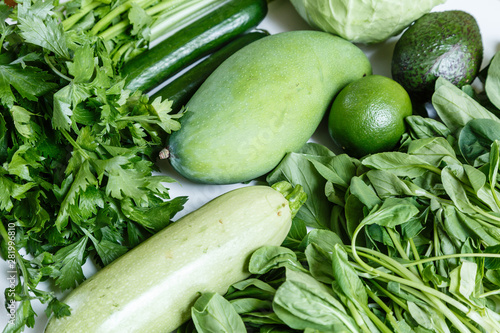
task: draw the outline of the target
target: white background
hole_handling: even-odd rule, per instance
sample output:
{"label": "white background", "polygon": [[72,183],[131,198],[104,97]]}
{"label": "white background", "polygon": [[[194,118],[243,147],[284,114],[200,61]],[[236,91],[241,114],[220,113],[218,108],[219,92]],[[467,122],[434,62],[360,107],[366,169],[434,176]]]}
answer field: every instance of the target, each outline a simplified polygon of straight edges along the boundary
{"label": "white background", "polygon": [[[478,22],[483,37],[484,53],[483,67],[487,64],[496,51],[500,50],[500,24],[498,16],[500,12],[500,0],[448,0],[445,4],[435,7],[434,11],[457,9],[463,10],[473,15]],[[245,186],[241,184],[218,186],[193,184],[172,171],[167,162],[161,162],[160,166],[163,173],[170,175],[180,182],[175,184],[169,184],[171,197],[189,195],[189,200],[182,212],[177,215],[176,219],[200,206],[216,196],[237,187]],[[274,0],[269,6],[269,12],[267,17],[259,27],[267,30],[272,34],[284,31],[306,29],[311,29],[299,16],[288,0]],[[373,73],[383,75],[390,76],[390,64],[394,45],[398,37],[393,37],[383,43],[372,45],[358,45],[369,57],[373,67]],[[45,306],[35,303],[34,308],[38,315],[36,327],[32,329],[28,329],[24,332],[42,332],[47,320],[43,311]],[[0,304],[4,304],[4,290],[7,286],[7,264],[0,259]],[[324,126],[320,126],[312,139],[327,146],[332,145]],[[7,312],[0,307],[0,330],[7,324]],[[96,271],[92,263],[87,263],[84,267],[84,272],[87,278]],[[47,283],[39,285],[43,289],[50,290],[51,285]]]}

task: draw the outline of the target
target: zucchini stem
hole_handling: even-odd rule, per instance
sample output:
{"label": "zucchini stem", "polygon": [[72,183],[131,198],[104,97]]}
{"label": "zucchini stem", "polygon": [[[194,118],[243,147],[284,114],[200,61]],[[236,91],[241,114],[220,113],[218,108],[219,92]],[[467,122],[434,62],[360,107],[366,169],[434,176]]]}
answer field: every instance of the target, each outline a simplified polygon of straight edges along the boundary
{"label": "zucchini stem", "polygon": [[294,186],[289,183],[285,181],[281,181],[276,183],[271,186],[274,189],[279,192],[288,200],[290,209],[292,214],[293,219],[297,213],[302,206],[307,200],[307,195],[304,190],[302,186],[298,184]]}

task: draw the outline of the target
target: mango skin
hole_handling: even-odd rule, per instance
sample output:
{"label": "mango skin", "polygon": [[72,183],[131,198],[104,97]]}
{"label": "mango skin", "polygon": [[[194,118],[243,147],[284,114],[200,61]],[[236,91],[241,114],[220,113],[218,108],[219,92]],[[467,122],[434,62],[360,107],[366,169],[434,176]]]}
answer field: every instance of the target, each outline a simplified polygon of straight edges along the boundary
{"label": "mango skin", "polygon": [[177,172],[191,181],[210,184],[226,184],[244,182],[260,177],[274,168],[286,153],[300,149],[312,136],[336,94],[349,83],[371,73],[371,65],[365,54],[355,45],[339,37],[321,31],[290,31],[267,36],[242,48],[223,62],[207,79],[186,105],[186,112],[181,119],[181,128],[170,136],[168,147],[170,163]]}

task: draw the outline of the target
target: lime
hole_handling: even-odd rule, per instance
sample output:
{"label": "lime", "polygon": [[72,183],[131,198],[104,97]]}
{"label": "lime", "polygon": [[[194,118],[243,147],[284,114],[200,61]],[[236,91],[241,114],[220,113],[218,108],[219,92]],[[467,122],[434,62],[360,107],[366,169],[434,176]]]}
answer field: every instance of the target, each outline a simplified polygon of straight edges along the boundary
{"label": "lime", "polygon": [[393,149],[397,144],[405,131],[405,125],[404,118],[412,114],[412,107],[410,97],[404,88],[397,82],[387,77],[379,75],[369,75],[355,81],[344,87],[334,100],[330,111],[328,125],[330,134],[333,139],[347,154],[358,158],[366,155]]}

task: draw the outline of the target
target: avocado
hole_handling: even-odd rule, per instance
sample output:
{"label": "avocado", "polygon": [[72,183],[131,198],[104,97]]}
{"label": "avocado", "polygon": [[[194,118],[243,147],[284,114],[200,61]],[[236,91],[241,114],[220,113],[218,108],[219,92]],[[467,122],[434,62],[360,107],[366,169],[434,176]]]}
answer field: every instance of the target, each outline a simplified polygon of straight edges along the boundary
{"label": "avocado", "polygon": [[419,101],[429,100],[432,95],[436,79],[441,76],[460,88],[467,84],[471,84],[478,74],[483,58],[483,44],[479,27],[474,17],[468,13],[458,10],[448,10],[450,11],[432,12],[426,14],[411,24],[403,33],[395,45],[391,66],[392,77],[405,88],[412,98]]}

